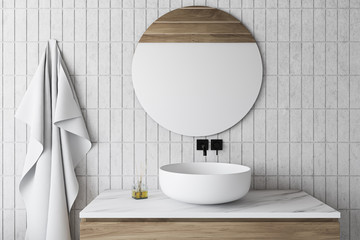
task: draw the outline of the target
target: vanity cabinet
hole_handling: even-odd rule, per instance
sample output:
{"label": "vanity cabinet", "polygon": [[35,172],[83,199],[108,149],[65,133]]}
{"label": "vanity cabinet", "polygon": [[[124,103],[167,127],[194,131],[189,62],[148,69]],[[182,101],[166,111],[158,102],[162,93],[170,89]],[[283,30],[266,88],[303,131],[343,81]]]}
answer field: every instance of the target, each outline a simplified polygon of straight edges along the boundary
{"label": "vanity cabinet", "polygon": [[243,198],[232,203],[216,205],[195,205],[178,202],[170,199],[163,195],[160,191],[150,192],[148,200],[136,200],[132,199],[129,191],[108,190],[102,193],[87,206],[80,214],[81,221],[80,228],[80,236],[82,240],[98,239],[107,240],[122,239],[126,240],[137,239],[159,239],[163,240],[176,239],[189,239],[206,240],[211,239],[215,240],[240,239],[315,239],[319,240],[340,239],[339,223],[340,213],[332,208],[302,191],[290,190],[263,190],[251,191]]}

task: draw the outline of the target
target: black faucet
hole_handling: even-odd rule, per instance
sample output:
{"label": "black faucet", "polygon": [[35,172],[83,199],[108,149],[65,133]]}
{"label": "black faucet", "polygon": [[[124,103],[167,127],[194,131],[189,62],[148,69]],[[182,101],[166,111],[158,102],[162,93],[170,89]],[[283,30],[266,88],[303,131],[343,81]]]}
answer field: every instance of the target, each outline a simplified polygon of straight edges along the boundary
{"label": "black faucet", "polygon": [[209,148],[209,140],[207,139],[197,139],[197,150],[202,150],[203,152],[203,156],[207,156],[207,151]]}

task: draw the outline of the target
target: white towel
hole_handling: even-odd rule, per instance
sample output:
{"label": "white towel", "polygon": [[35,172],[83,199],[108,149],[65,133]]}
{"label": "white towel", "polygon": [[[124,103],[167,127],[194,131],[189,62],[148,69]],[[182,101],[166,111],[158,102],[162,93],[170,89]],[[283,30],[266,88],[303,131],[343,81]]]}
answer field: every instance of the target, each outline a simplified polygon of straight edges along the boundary
{"label": "white towel", "polygon": [[31,132],[29,138],[28,149],[24,165],[23,173],[19,188],[24,200],[27,212],[27,223],[26,240],[64,240],[71,239],[70,233],[69,214],[78,192],[78,184],[74,169],[81,160],[91,148],[91,143],[71,79],[55,40],[50,40],[42,57],[39,66],[17,111],[15,117],[26,123],[30,128]]}

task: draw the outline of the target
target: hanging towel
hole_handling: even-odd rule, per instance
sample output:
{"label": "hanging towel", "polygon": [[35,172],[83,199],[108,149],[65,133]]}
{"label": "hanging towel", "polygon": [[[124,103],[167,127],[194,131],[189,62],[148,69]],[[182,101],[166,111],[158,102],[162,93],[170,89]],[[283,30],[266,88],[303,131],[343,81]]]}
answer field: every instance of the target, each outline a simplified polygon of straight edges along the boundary
{"label": "hanging towel", "polygon": [[23,99],[16,113],[15,117],[24,122],[30,127],[30,133],[27,154],[25,160],[23,172],[19,187],[24,200],[27,213],[27,223],[26,240],[64,240],[71,239],[70,233],[69,214],[78,192],[78,184],[74,169],[81,160],[91,148],[91,143],[71,79],[55,40],[49,40],[37,70]]}

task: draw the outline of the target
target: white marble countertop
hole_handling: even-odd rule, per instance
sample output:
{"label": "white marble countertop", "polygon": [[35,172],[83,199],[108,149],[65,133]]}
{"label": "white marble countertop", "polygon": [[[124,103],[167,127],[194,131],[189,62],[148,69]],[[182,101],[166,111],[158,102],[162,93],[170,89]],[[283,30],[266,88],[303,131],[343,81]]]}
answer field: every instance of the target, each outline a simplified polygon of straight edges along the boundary
{"label": "white marble countertop", "polygon": [[80,218],[340,218],[340,213],[317,199],[302,191],[294,190],[255,190],[251,191],[244,197],[237,201],[225,204],[213,205],[196,205],[179,202],[168,198],[160,191],[149,191],[149,199],[137,200],[131,198],[131,192],[122,190],[107,190],[98,196],[87,206],[80,212]]}

